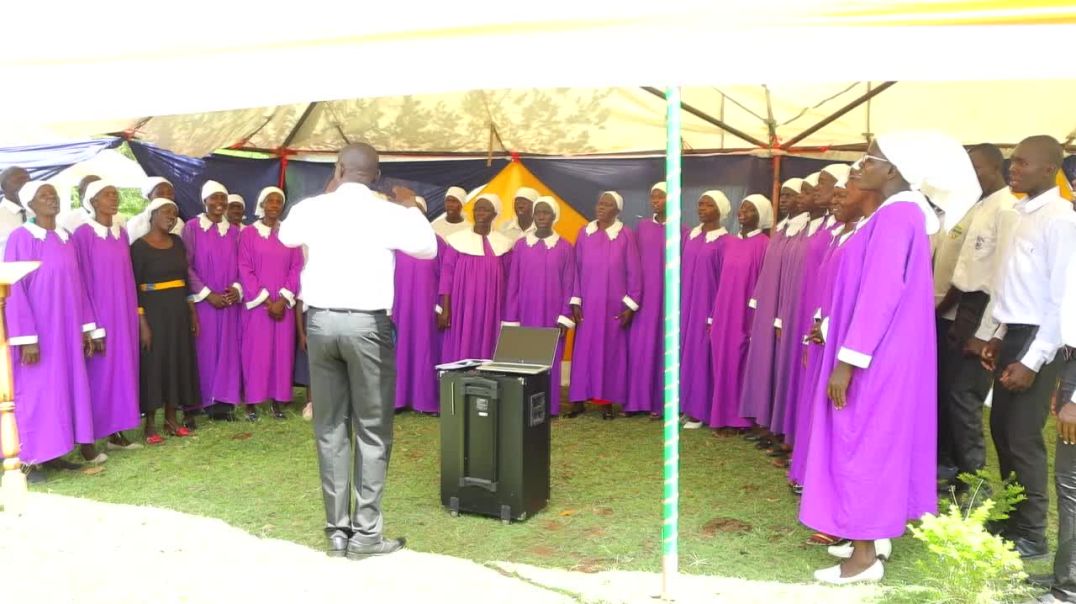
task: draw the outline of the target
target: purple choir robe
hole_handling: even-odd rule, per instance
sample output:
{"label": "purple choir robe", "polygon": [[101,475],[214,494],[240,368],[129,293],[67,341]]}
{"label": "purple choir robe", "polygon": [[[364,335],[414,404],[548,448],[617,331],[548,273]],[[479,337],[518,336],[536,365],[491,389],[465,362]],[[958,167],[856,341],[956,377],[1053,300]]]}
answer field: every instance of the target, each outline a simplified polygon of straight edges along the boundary
{"label": "purple choir robe", "polygon": [[825,217],[818,217],[815,231],[811,230],[810,223],[794,239],[786,250],[782,289],[779,302],[778,317],[782,322],[782,336],[777,344],[777,351],[775,356],[774,409],[771,431],[785,435],[785,444],[792,445],[795,441],[795,429],[798,407],[799,382],[802,375],[804,349],[803,336],[809,332],[809,325],[803,322],[809,317],[808,284],[816,280],[818,263],[832,235],[823,228]]}
{"label": "purple choir robe", "polygon": [[[804,467],[810,440],[810,434],[813,411],[813,398],[822,370],[822,346],[810,342],[807,346],[807,365],[803,372],[799,387],[795,433],[797,438],[789,466],[789,481],[802,486],[804,477]],[[816,311],[819,318],[829,313],[835,272],[834,268],[840,261],[840,255],[843,251],[840,234],[843,229],[843,223],[830,228],[828,242],[818,263],[818,275],[810,289],[805,291],[804,310],[808,317],[805,324],[809,333],[814,323]],[[826,368],[826,378],[832,371],[832,364]]]}
{"label": "purple choir robe", "polygon": [[908,521],[936,511],[936,350],[931,253],[922,210],[908,199],[917,193],[903,192],[886,201],[845,244],[834,282],[831,307],[827,323],[823,365],[836,363],[835,358],[850,359],[854,367],[844,409],[836,411],[825,393],[829,375],[820,376],[813,400],[813,413],[800,513],[801,522],[814,530],[855,540],[871,540],[901,536]]}
{"label": "purple choir robe", "polygon": [[[569,302],[574,288],[576,263],[572,245],[555,233],[544,240],[528,234],[517,241],[511,255],[504,319],[504,324],[541,328],[573,327]],[[550,373],[551,396],[550,415],[559,415],[561,392],[561,367],[565,345],[564,338],[559,338]]]}
{"label": "purple choir robe", "polygon": [[750,316],[750,326],[739,412],[741,417],[752,420],[760,426],[769,426],[772,408],[774,360],[776,336],[773,324],[777,310],[782,259],[788,239],[782,228],[778,227],[771,239],[753,292],[749,300]]}
{"label": "purple choir robe", "polygon": [[190,289],[194,298],[200,326],[196,347],[204,408],[215,403],[237,404],[241,402],[241,373],[240,326],[243,305],[237,304],[220,309],[215,308],[205,299],[210,292],[221,294],[229,287],[239,286],[238,253],[239,229],[223,220],[225,227],[223,234],[217,226],[202,215],[185,223],[182,237],[188,253]]}
{"label": "purple choir robe", "polygon": [[[83,345],[83,334],[96,328],[91,304],[83,284],[76,251],[68,233],[62,230],[48,231],[31,222],[14,229],[6,243],[4,262],[41,261],[40,267],[11,286],[5,309],[8,342],[12,347],[15,413],[21,446],[20,458],[23,463],[36,464],[59,458],[73,449],[75,443],[91,444],[95,441],[91,397]],[[40,356],[37,363],[28,366],[21,362],[22,345],[39,344]]]}
{"label": "purple choir robe", "polygon": [[93,337],[104,336],[105,352],[95,354],[86,361],[92,404],[94,439],[101,439],[118,432],[137,427],[140,419],[139,396],[139,325],[137,293],[127,233],[122,227],[105,228],[91,218],[71,235],[83,279],[90,300],[97,329]]}
{"label": "purple choir robe", "polygon": [[731,238],[723,227],[705,234],[699,226],[690,232],[683,247],[682,260],[680,335],[681,339],[680,370],[680,396],[681,410],[690,418],[697,421],[708,420],[713,390],[713,377],[708,327],[718,283],[719,258]]}
{"label": "purple choir robe", "polygon": [[628,330],[622,327],[617,316],[630,306],[637,306],[642,297],[642,279],[635,233],[618,221],[605,230],[598,229],[596,222],[592,222],[582,228],[576,241],[576,270],[572,302],[581,306],[582,322],[577,328],[574,342],[568,400],[575,402],[597,399],[623,403],[626,399],[628,363]]}
{"label": "purple choir robe", "polygon": [[460,231],[449,236],[439,279],[439,295],[449,295],[451,322],[444,334],[442,349],[442,362],[448,363],[470,358],[491,359],[494,354],[499,333],[506,286],[506,276],[513,242],[498,232],[492,232],[487,236],[481,236],[471,231]]}
{"label": "purple choir robe", "polygon": [[740,412],[751,322],[750,300],[756,288],[770,241],[768,236],[761,231],[755,231],[753,235],[730,237],[720,255],[714,258],[720,265],[715,269],[720,275],[710,314],[711,326],[709,340],[713,381],[713,392],[706,420],[711,428],[743,428],[751,426],[751,421],[741,416]]}
{"label": "purple choir robe", "polygon": [[442,335],[437,326],[438,289],[441,266],[445,253],[445,242],[439,235],[437,257],[430,259],[417,259],[399,251],[395,252],[394,299],[392,314],[397,330],[396,353],[397,367],[395,405],[396,410],[409,408],[422,413],[434,413],[439,411],[438,375],[435,366],[441,362],[441,347]]}
{"label": "purple choir robe", "polygon": [[[664,391],[664,345],[663,328],[664,312],[665,224],[656,222],[652,216],[643,220],[636,226],[635,237],[639,252],[639,261],[642,283],[642,298],[629,330],[629,382],[624,411],[631,412],[662,413],[663,409]],[[687,239],[686,230],[681,227],[681,242]]]}
{"label": "purple choir robe", "polygon": [[[301,248],[288,248],[279,241],[277,228],[270,228],[258,222],[241,231],[239,238],[238,266],[244,301],[241,322],[241,356],[244,400],[250,405],[270,401],[284,402],[292,400],[292,377],[294,372],[296,329],[294,307],[299,286],[299,278],[303,264],[303,257]],[[283,320],[277,321],[269,316],[267,303],[284,299],[286,306]]]}

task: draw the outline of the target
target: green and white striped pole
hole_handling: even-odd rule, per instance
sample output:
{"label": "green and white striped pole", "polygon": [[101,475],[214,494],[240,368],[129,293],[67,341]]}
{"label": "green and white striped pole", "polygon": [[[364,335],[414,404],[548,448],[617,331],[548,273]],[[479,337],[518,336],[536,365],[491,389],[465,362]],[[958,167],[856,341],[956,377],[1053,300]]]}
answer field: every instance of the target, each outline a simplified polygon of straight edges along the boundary
{"label": "green and white striped pole", "polygon": [[662,599],[673,600],[674,583],[678,574],[679,420],[680,293],[681,239],[681,153],[680,92],[679,87],[668,87],[666,91],[667,111],[666,183],[667,193],[665,236],[664,297],[664,415],[662,562]]}

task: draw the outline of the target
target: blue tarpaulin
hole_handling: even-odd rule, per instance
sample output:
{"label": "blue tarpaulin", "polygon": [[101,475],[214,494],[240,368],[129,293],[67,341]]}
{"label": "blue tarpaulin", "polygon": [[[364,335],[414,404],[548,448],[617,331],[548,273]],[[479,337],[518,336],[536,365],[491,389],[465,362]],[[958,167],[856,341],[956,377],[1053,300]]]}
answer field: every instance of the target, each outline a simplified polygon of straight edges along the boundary
{"label": "blue tarpaulin", "polygon": [[32,179],[41,180],[50,178],[72,165],[91,159],[103,150],[117,147],[122,143],[122,139],[110,137],[58,144],[0,148],[0,169],[15,166],[23,167],[29,172]]}

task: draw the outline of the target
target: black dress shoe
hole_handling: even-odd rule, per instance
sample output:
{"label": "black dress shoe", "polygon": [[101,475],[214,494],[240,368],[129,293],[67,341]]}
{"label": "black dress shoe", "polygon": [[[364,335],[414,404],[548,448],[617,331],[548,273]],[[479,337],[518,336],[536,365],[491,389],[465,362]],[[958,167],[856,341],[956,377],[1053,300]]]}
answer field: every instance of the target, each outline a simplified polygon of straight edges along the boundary
{"label": "black dress shoe", "polygon": [[1035,560],[1043,558],[1047,556],[1049,552],[1047,544],[1045,541],[1040,542],[1020,537],[1012,540],[1016,551],[1022,560]]}
{"label": "black dress shoe", "polygon": [[46,464],[43,465],[49,469],[58,470],[65,470],[72,471],[82,469],[82,464],[75,463],[61,458],[44,463]]}
{"label": "black dress shoe", "polygon": [[326,551],[326,555],[330,557],[343,557],[347,554],[349,537],[342,531],[336,531],[328,537],[328,545]]}
{"label": "black dress shoe", "polygon": [[47,478],[45,473],[39,466],[33,465],[26,465],[21,468],[26,475],[27,484],[40,484],[46,482]]}
{"label": "black dress shoe", "polygon": [[251,411],[246,414],[246,420],[249,422],[255,422],[259,421],[259,417],[256,411]]}
{"label": "black dress shoe", "polygon": [[741,437],[745,440],[749,442],[755,442],[761,439],[762,435],[756,432],[747,432]]}
{"label": "black dress shoe", "polygon": [[183,426],[189,430],[193,431],[197,429],[197,424],[194,416],[185,416],[183,422]]}
{"label": "black dress shoe", "polygon": [[404,548],[407,540],[404,538],[389,540],[382,538],[380,541],[372,544],[363,544],[352,541],[348,542],[346,551],[346,555],[349,560],[360,560],[375,556],[391,554]]}
{"label": "black dress shoe", "polygon": [[1026,583],[1043,590],[1050,590],[1054,581],[1054,577],[1051,573],[1046,575],[1029,575],[1026,580]]}

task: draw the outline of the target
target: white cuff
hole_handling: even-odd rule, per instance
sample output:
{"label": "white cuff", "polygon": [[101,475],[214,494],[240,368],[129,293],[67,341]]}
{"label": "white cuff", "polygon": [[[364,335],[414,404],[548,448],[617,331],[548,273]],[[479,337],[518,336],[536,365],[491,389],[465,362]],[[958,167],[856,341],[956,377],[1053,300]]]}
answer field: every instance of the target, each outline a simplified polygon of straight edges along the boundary
{"label": "white cuff", "polygon": [[750,299],[748,303],[748,307],[752,309],[757,309],[757,300],[753,298],[751,299]]}
{"label": "white cuff", "polygon": [[436,304],[434,308],[435,313],[439,315],[439,314],[443,313],[443,308],[440,304]]}
{"label": "white cuff", "polygon": [[712,325],[713,323],[713,318],[711,317],[707,317],[707,325]]}
{"label": "white cuff", "polygon": [[37,335],[29,335],[27,336],[21,336],[13,337],[8,339],[8,346],[19,346],[33,344],[37,344],[39,340]]}
{"label": "white cuff", "polygon": [[639,310],[639,304],[635,301],[629,296],[625,295],[622,300],[623,304],[628,308],[634,312]]}
{"label": "white cuff", "polygon": [[993,339],[1003,340],[1007,334],[1007,325],[1001,322],[998,326],[993,335]]}
{"label": "white cuff", "polygon": [[845,347],[842,347],[838,354],[838,360],[862,369],[868,369],[871,362],[872,357]]}
{"label": "white cuff", "polygon": [[519,322],[507,321],[502,321],[500,326],[508,326],[519,327],[520,323]]}
{"label": "white cuff", "polygon": [[264,302],[268,299],[269,295],[268,291],[264,288],[262,288],[259,293],[257,297],[250,301],[246,303],[246,309],[250,310],[256,307]]}
{"label": "white cuff", "polygon": [[576,325],[574,321],[568,317],[564,315],[560,315],[557,319],[557,324],[569,328],[575,328]]}
{"label": "white cuff", "polygon": [[241,300],[244,295],[243,289],[242,286],[237,282],[235,282],[230,285],[238,291]]}
{"label": "white cuff", "polygon": [[581,298],[579,297],[571,297],[569,301],[569,305],[581,306]]}
{"label": "white cuff", "polygon": [[281,288],[279,291],[280,295],[287,301],[289,308],[293,308],[296,304],[296,298],[295,294],[286,288]]}
{"label": "white cuff", "polygon": [[822,337],[823,342],[829,341],[828,340],[829,320],[828,316],[822,319],[820,326],[820,330]]}
{"label": "white cuff", "polygon": [[813,320],[818,321],[822,319],[821,310],[820,308],[815,311],[815,312],[813,316]]}
{"label": "white cuff", "polygon": [[774,322],[773,324],[776,329],[783,329],[783,321],[779,318],[775,318]]}
{"label": "white cuff", "polygon": [[1020,361],[1020,363],[1037,374],[1041,368],[1045,363],[1045,359],[1040,354],[1035,351],[1029,351]]}
{"label": "white cuff", "polygon": [[189,300],[195,303],[199,303],[206,299],[211,292],[209,288],[204,286],[201,291],[196,294],[192,294],[189,298]]}
{"label": "white cuff", "polygon": [[90,332],[91,339],[98,340],[105,338],[106,332],[104,328],[98,328]]}
{"label": "white cuff", "polygon": [[91,322],[82,325],[82,333],[88,333],[93,332],[97,327],[95,322]]}

